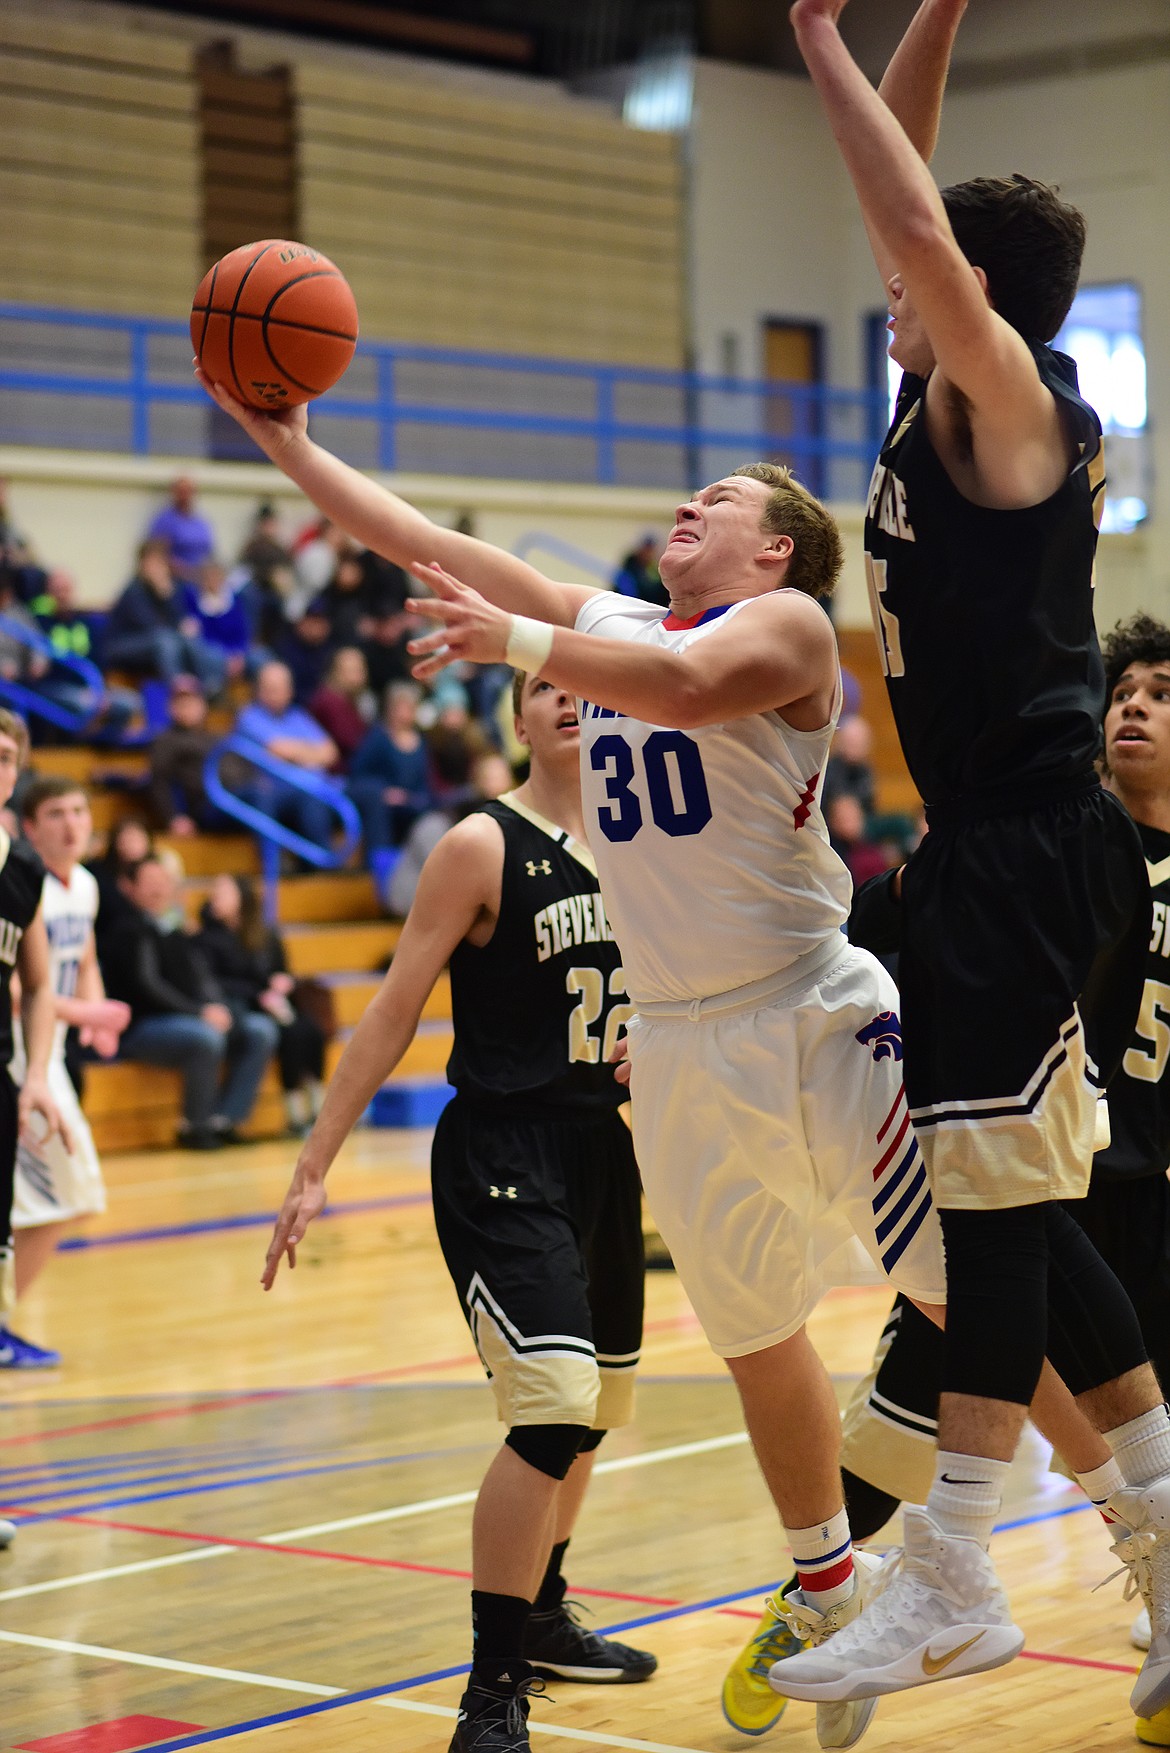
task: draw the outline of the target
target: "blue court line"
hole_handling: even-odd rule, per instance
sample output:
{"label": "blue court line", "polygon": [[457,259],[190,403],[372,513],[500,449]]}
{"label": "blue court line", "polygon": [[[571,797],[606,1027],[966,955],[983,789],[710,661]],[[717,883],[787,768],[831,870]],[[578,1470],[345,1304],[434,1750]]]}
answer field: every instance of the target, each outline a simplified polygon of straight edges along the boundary
{"label": "blue court line", "polygon": [[[30,1492],[18,1487],[20,1495],[10,1501],[21,1508],[40,1502],[48,1501],[63,1504],[72,1499],[88,1497],[96,1490],[122,1490],[130,1487],[163,1484],[196,1478],[207,1479],[208,1475],[225,1475],[235,1472],[254,1472],[258,1456],[231,1462],[214,1462],[137,1475],[130,1473],[119,1474],[114,1478],[71,1487],[63,1482],[47,1489]],[[319,1450],[306,1450],[283,1457],[272,1456],[269,1464],[279,1466],[283,1460],[293,1461],[314,1459],[323,1452]],[[28,1483],[41,1486],[48,1481],[33,1481]]]}
{"label": "blue court line", "polygon": [[1009,1522],[997,1524],[993,1529],[993,1533],[1002,1533],[1061,1518],[1095,1508],[1090,1501],[1086,1500],[1021,1518]]}
{"label": "blue court line", "polygon": [[[275,1473],[259,1474],[248,1478],[160,1492],[146,1493],[77,1505],[59,1512],[45,1512],[22,1518],[20,1526],[24,1527],[57,1520],[76,1514],[87,1514],[144,1503],[216,1494],[231,1490],[285,1480],[381,1467],[440,1458],[457,1453],[479,1453],[497,1446],[488,1442],[352,1462],[336,1463]],[[9,1507],[20,1513],[20,1500]]]}
{"label": "blue court line", "polygon": [[[68,1238],[58,1244],[58,1251],[75,1251],[113,1247],[244,1229],[272,1227],[278,1215],[275,1210],[118,1232]],[[325,1207],[318,1219],[390,1210],[431,1202],[430,1190],[378,1199],[335,1202]]]}
{"label": "blue court line", "polygon": [[[88,1479],[99,1481],[105,1476],[114,1475],[123,1483],[128,1483],[143,1470],[163,1465],[168,1458],[175,1463],[185,1461],[191,1464],[199,1461],[199,1457],[176,1450],[169,1458],[164,1454],[141,1460],[126,1460],[113,1456],[103,1463],[90,1460],[83,1464],[52,1469],[44,1465],[24,1471],[0,1470],[0,1492],[56,1484],[62,1487]],[[235,1448],[203,1459],[193,1470],[211,1472],[262,1461],[273,1463],[286,1459],[303,1459],[316,1451],[290,1448],[256,1449]]]}

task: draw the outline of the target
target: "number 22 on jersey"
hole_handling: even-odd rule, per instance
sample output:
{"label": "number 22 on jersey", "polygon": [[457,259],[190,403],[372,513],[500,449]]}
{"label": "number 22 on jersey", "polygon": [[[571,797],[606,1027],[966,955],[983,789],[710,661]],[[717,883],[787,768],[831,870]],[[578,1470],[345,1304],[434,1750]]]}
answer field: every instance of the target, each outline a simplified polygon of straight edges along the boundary
{"label": "number 22 on jersey", "polygon": [[[698,835],[713,817],[699,744],[680,731],[659,730],[651,733],[640,748],[643,782],[654,826],[674,838]],[[589,753],[591,768],[603,777],[608,804],[598,808],[598,824],[605,837],[616,844],[630,841],[643,829],[645,814],[634,750],[622,736],[610,733],[597,738]]]}

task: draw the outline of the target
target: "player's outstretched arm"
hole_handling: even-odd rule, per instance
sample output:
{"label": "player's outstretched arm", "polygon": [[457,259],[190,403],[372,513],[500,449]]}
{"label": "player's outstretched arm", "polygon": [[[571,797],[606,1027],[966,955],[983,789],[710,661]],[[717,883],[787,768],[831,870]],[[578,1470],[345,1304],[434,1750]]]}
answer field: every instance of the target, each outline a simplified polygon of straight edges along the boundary
{"label": "player's outstretched arm", "polygon": [[572,626],[583,602],[597,592],[586,587],[554,582],[520,559],[488,543],[439,526],[415,508],[310,440],[304,406],[270,413],[244,406],[196,367],[195,375],[209,395],[244,429],[262,451],[329,518],[370,549],[401,566],[435,560],[467,577],[487,598],[510,611],[538,617],[558,625]]}
{"label": "player's outstretched arm", "polygon": [[357,1027],[329,1083],[321,1112],[301,1151],[293,1178],[276,1222],[261,1281],[265,1289],[271,1289],[283,1257],[295,1268],[296,1250],[309,1224],[325,1208],[325,1177],[343,1143],[386,1078],[392,1073],[415,1035],[425,1001],[456,946],[482,918],[498,910],[503,863],[503,833],[490,817],[474,816],[448,831],[424,864],[412,907],[385,979]]}
{"label": "player's outstretched arm", "polygon": [[[793,590],[761,596],[693,650],[676,652],[560,629],[529,627],[526,636],[541,648],[532,665],[543,678],[599,706],[610,707],[655,725],[685,730],[770,710],[782,710],[820,695],[826,708],[818,723],[827,721],[837,672],[834,636],[826,614],[808,597]],[[441,631],[410,642],[415,676],[424,681],[456,658],[483,663],[498,661],[513,634],[513,620],[460,581],[435,568],[415,567],[415,574],[432,588],[435,597],[411,602],[416,612],[439,623]]]}
{"label": "player's outstretched arm", "polygon": [[1059,434],[1052,396],[1042,383],[1026,342],[988,305],[983,279],[960,252],[931,174],[900,123],[853,60],[836,27],[847,0],[796,0],[790,11],[797,39],[856,191],[865,221],[881,260],[891,262],[910,293],[932,347],[939,377],[955,387],[969,404],[977,450],[981,439],[1004,442],[1017,452],[1035,444],[1047,450]]}

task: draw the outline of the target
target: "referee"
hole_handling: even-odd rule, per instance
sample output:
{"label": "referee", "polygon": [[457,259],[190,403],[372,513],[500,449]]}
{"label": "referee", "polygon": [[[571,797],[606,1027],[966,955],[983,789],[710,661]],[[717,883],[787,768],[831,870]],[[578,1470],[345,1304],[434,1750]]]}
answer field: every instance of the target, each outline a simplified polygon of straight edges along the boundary
{"label": "referee", "polygon": [[324,1177],[343,1141],[411,1041],[428,994],[445,965],[450,965],[455,1042],[447,1073],[457,1093],[439,1119],[431,1155],[434,1208],[440,1245],[508,1433],[480,1488],[473,1523],[473,1661],[449,1753],[526,1753],[528,1698],[542,1675],[598,1683],[637,1682],[653,1674],[656,1658],[585,1630],[565,1601],[564,1556],[604,1431],[631,1420],[642,1324],[643,1256],[638,1172],[610,1060],[629,1012],[622,971],[581,824],[577,706],[570,694],[534,676],[517,676],[513,694],[517,733],[532,755],[528,781],[451,828],[428,858],[390,970],[331,1079],[323,1111],[304,1146],[269,1249],[263,1283],[270,1289],[284,1254],[294,1266],[297,1246],[325,1203]]}

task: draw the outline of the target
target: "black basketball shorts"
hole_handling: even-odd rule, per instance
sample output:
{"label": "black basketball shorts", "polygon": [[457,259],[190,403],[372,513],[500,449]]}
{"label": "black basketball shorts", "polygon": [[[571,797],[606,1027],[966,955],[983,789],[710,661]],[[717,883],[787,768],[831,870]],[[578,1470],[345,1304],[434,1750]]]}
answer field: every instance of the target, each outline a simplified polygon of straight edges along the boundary
{"label": "black basketball shorts", "polygon": [[644,1263],[639,1176],[629,1131],[617,1111],[560,1113],[550,1118],[503,1103],[481,1105],[456,1096],[440,1116],[432,1147],[432,1190],[439,1243],[506,1426],[564,1423],[609,1430],[631,1420],[643,1320]]}
{"label": "black basketball shorts", "polygon": [[15,1291],[12,1269],[12,1227],[11,1223],[19,1126],[18,1111],[18,1092],[8,1072],[0,1070],[0,1315],[6,1313],[14,1303]]}
{"label": "black basketball shorts", "polygon": [[1131,1040],[1142,991],[1150,923],[1149,886],[1137,831],[1120,804],[1089,778],[994,804],[947,806],[927,811],[931,829],[904,871],[900,978],[906,1095],[940,1209],[996,1209],[1084,1195],[1091,1170],[1097,1098]]}

